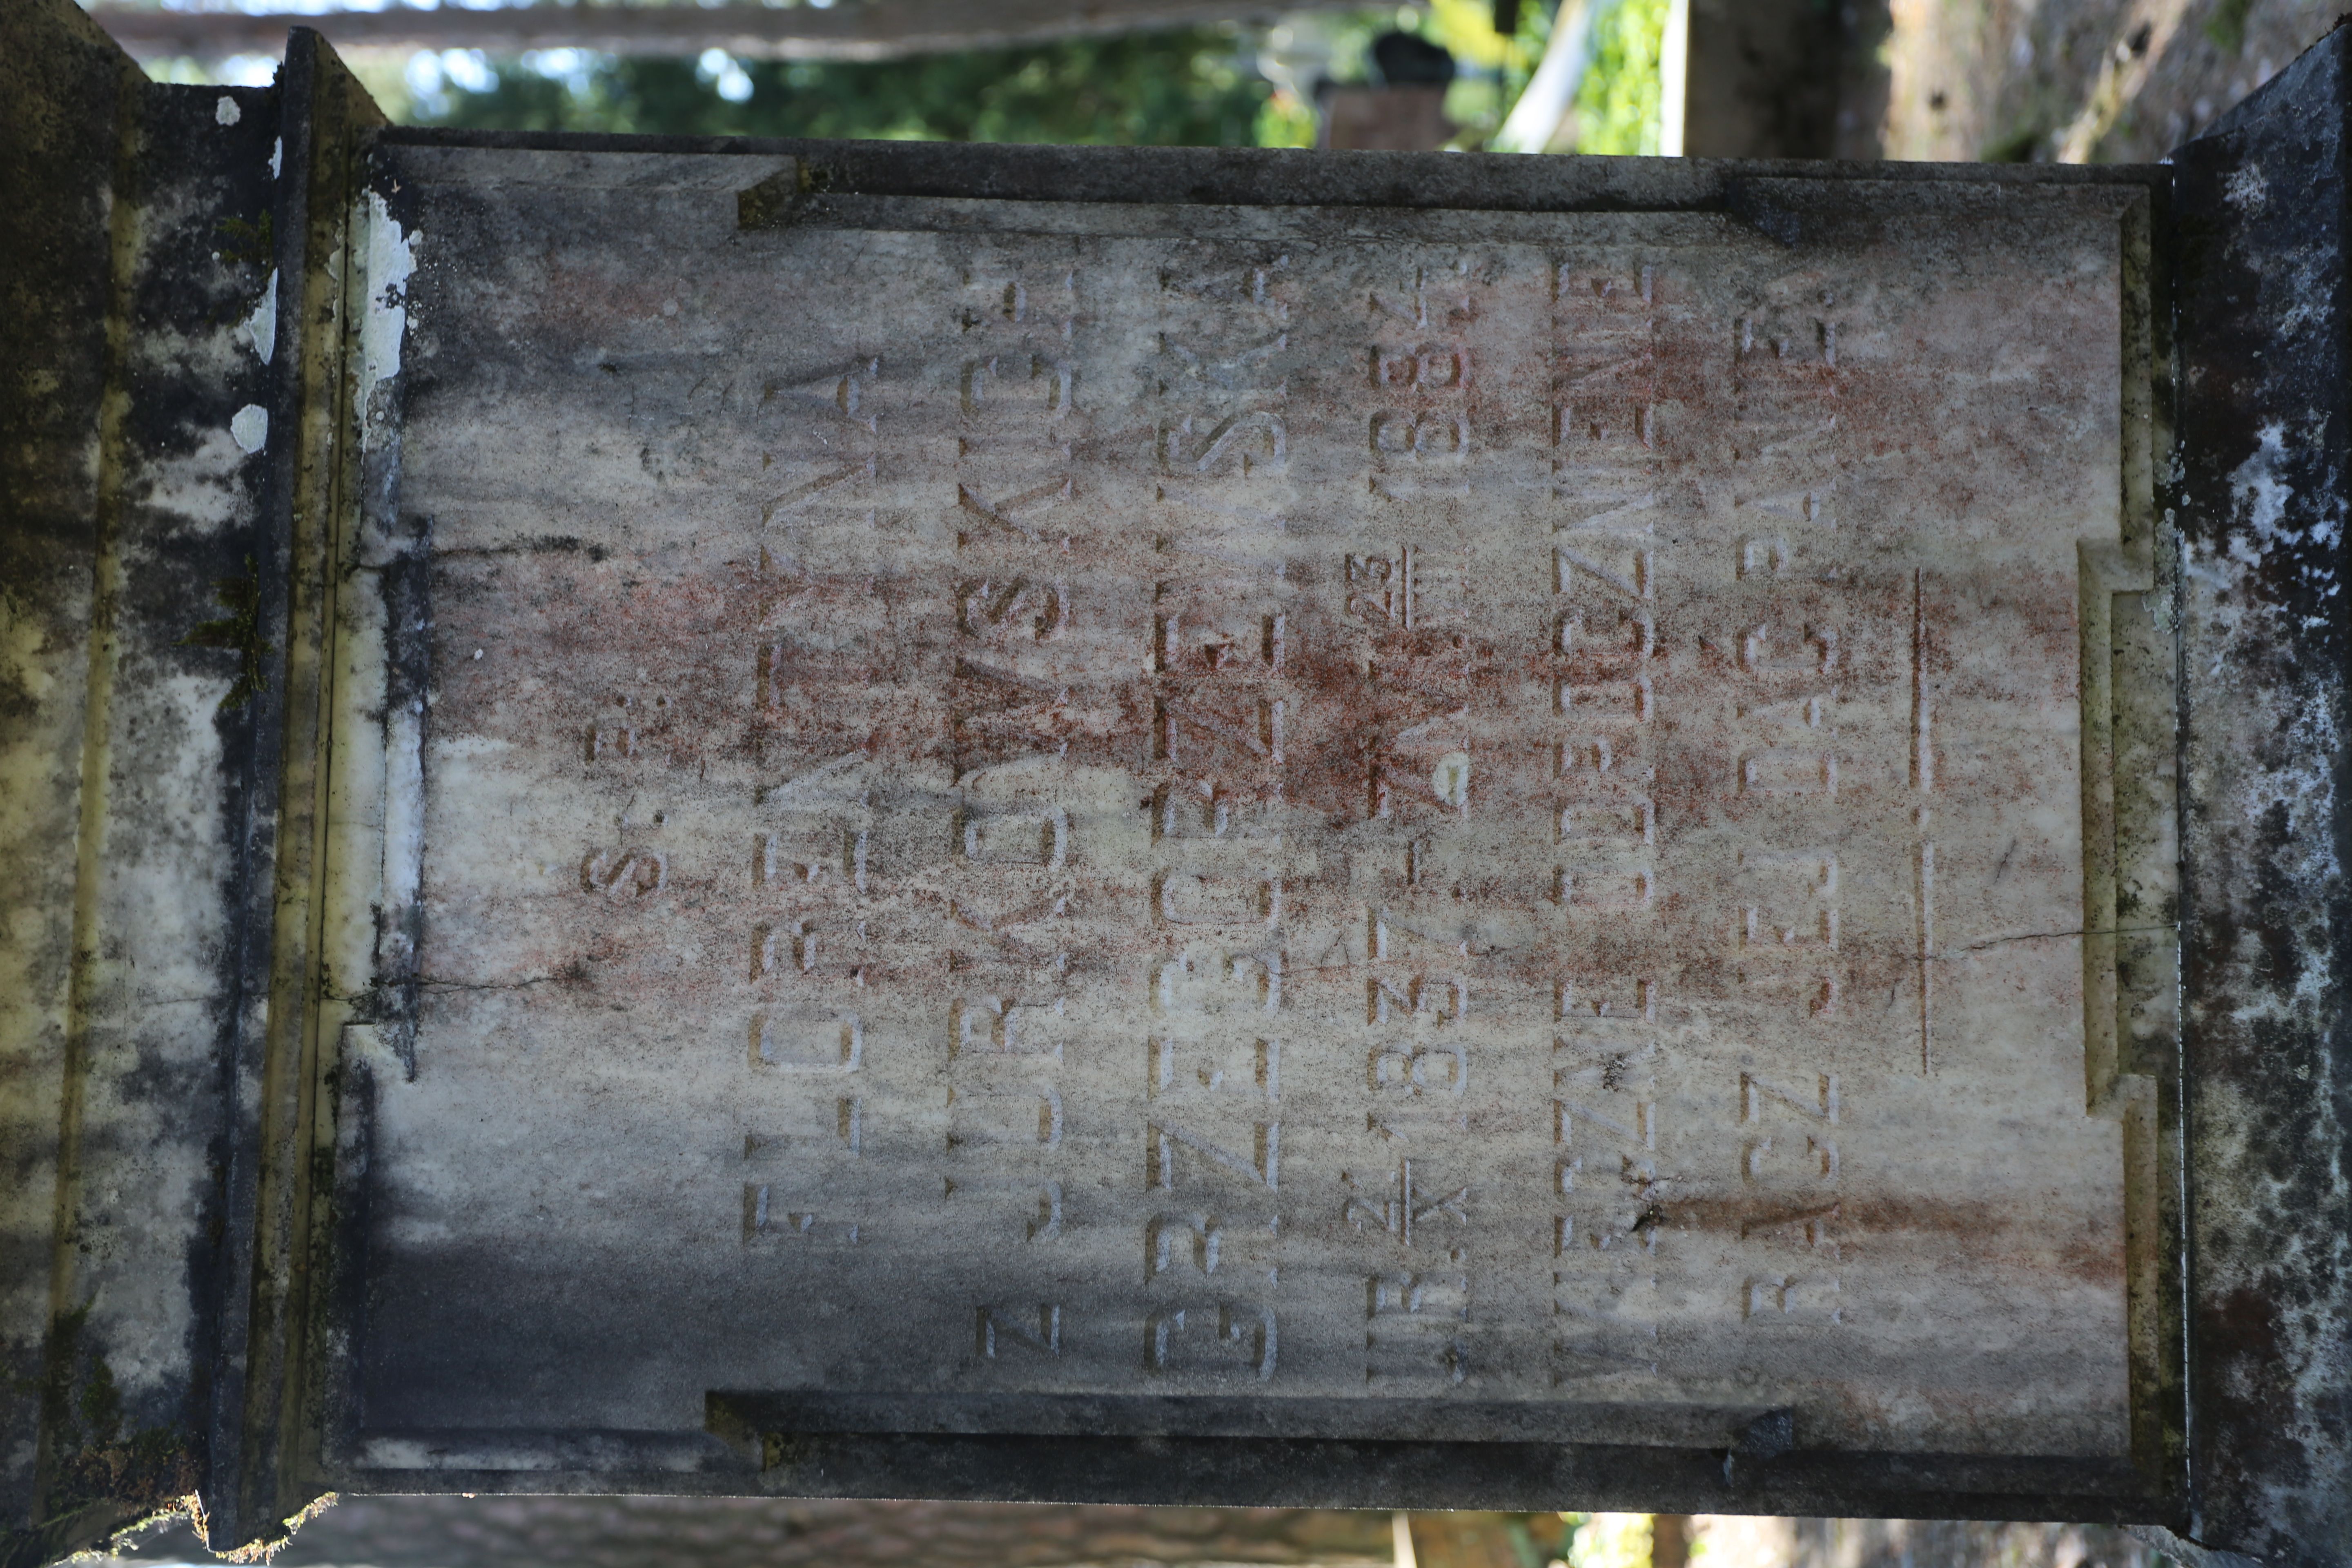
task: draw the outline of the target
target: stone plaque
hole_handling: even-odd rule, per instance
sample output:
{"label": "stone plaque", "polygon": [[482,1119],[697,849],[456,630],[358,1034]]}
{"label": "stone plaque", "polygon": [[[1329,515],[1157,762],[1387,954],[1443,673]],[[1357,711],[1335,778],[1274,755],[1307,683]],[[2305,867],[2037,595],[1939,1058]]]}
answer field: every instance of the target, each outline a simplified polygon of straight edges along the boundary
{"label": "stone plaque", "polygon": [[688,1466],[702,1432],[1467,1439],[2126,1459],[2132,1440],[2131,1095],[2115,1090],[2112,888],[2105,673],[2084,674],[2138,531],[2126,192],[1853,184],[1826,218],[1788,181],[1749,186],[1750,213],[1404,211],[834,195],[789,158],[399,147],[386,150],[363,229],[362,566],[407,586],[344,611],[343,878],[326,917],[336,991],[414,1000],[348,1017],[343,1051],[371,1071],[351,1462],[371,1470],[577,1468],[584,1434]]}
{"label": "stone plaque", "polygon": [[660,1492],[1415,1509],[1576,1509],[2131,1521],[2294,1568],[2347,1556],[2346,899],[2344,163],[2352,32],[2332,36],[2165,166],[2109,170],[516,136],[389,127],[316,36],[298,31],[274,89],[152,84],[68,0],[0,5],[0,242],[26,345],[0,413],[0,1556],[47,1563],[160,1510],[195,1507],[213,1548],[263,1552],[324,1493]]}

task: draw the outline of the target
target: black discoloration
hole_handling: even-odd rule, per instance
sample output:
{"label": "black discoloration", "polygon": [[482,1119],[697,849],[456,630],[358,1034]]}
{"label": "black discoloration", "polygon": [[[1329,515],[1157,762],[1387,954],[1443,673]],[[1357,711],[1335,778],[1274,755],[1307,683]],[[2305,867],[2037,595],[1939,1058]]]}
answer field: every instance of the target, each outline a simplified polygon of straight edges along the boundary
{"label": "black discoloration", "polygon": [[[0,559],[11,615],[40,614],[59,675],[46,700],[0,679],[11,742],[68,719],[77,730],[70,759],[97,787],[109,862],[134,866],[171,907],[153,910],[102,884],[88,904],[66,1056],[68,1116],[47,1108],[52,1149],[13,1122],[0,1144],[68,1175],[52,1234],[8,1236],[11,1280],[52,1279],[46,1372],[35,1376],[19,1357],[33,1324],[6,1323],[9,1381],[46,1390],[6,1416],[10,1454],[36,1452],[28,1418],[38,1415],[39,1473],[0,1476],[0,1555],[28,1563],[92,1544],[127,1521],[178,1504],[201,1483],[210,1351],[227,1205],[217,1178],[231,1156],[225,1045],[232,1026],[231,890],[208,871],[238,853],[237,784],[250,746],[248,703],[183,702],[173,692],[255,689],[262,650],[251,635],[254,499],[260,465],[230,444],[231,416],[266,395],[269,372],[237,332],[266,293],[274,92],[152,86],[70,5],[11,5],[0,21],[0,136],[11,181],[4,208],[7,314],[18,331],[11,361],[37,374],[10,374],[0,411],[12,434]],[[79,835],[65,824],[6,857],[48,884],[6,890],[20,919],[72,884]],[[142,972],[190,976],[160,996]],[[71,813],[79,792],[59,773],[55,803]],[[44,1190],[21,1169],[10,1181],[19,1193]],[[45,1042],[9,1038],[8,1050],[47,1052]],[[203,958],[176,943],[201,930]],[[114,395],[100,418],[96,377]]]}
{"label": "black discoloration", "polygon": [[2344,521],[2352,473],[2352,258],[2346,242],[2351,35],[2337,31],[2223,121],[2215,133],[2177,153],[2183,546],[2183,826],[2192,1323],[2191,1536],[2276,1563],[2341,1563],[2352,1554],[2352,1069],[2346,1018],[2352,920],[2344,869],[2352,814],[2347,784]]}
{"label": "black discoloration", "polygon": [[[2204,1539],[2288,1562],[2341,1561],[2352,1538],[2352,1313],[2345,1274],[2352,1234],[2352,1063],[2343,1017],[2352,909],[2346,887],[2344,489],[2352,468],[2352,350],[2347,341],[2346,40],[2339,36],[2179,158],[2178,222],[2164,170],[1876,168],[1866,184],[1818,165],[937,146],[391,132],[383,147],[698,153],[796,162],[778,182],[746,174],[740,228],[856,223],[929,197],[1288,207],[1304,236],[1375,222],[1371,209],[1726,213],[1790,247],[1864,243],[1893,213],[1997,214],[2011,190],[2042,184],[2126,186],[2179,255],[2184,396],[2179,520],[2193,566],[2181,637],[2192,686],[2186,750],[2195,1416],[2193,1511],[2150,1469],[2051,1458],[1824,1453],[1780,1411],[1726,1432],[1720,1446],[859,1436],[747,1419],[732,1450],[666,1470],[604,1434],[554,1433],[555,1471],[432,1471],[441,1488],[646,1489],[1454,1507],[1485,1503],[2170,1520]],[[70,1154],[92,1165],[129,1157],[127,1125],[202,1147],[212,1174],[184,1248],[194,1326],[153,1391],[126,1393],[102,1306],[70,1289],[47,1325],[7,1324],[0,1373],[42,1396],[5,1418],[5,1451],[42,1460],[0,1473],[10,1563],[68,1550],[201,1480],[224,1547],[262,1540],[301,1499],[314,1460],[353,1486],[415,1484],[417,1473],[348,1467],[346,1439],[518,1362],[551,1410],[577,1379],[579,1344],[431,1332],[480,1268],[456,1256],[408,1300],[369,1294],[374,1098],[415,1076],[423,900],[379,910],[373,984],[346,1005],[389,1055],[356,1050],[320,1071],[297,1026],[307,994],[277,970],[307,890],[308,795],[318,690],[300,683],[310,531],[349,504],[392,546],[336,583],[379,611],[389,634],[382,724],[467,721],[465,683],[435,668],[434,601],[472,616],[533,572],[568,615],[593,586],[646,615],[660,611],[659,563],[559,531],[436,558],[430,519],[397,517],[398,443],[351,456],[335,280],[325,273],[358,176],[412,226],[423,197],[367,140],[365,109],[314,37],[296,41],[283,110],[275,92],[149,88],[62,0],[35,0],[0,21],[11,164],[43,172],[4,213],[12,269],[0,297],[55,379],[0,387],[0,421],[35,438],[11,450],[0,552],[7,610],[67,674],[91,664],[93,561],[119,547],[117,680],[208,679],[225,691],[213,724],[220,944],[205,1006],[215,1053],[194,1068],[129,1032],[137,1064],[112,1079],[138,1113]],[[648,472],[666,480],[699,458],[693,371],[597,358],[582,378],[629,396]],[[162,479],[250,402],[269,412],[270,446],[234,478],[227,526],[196,528],[173,510]],[[254,310],[271,270],[280,277],[275,360],[122,360],[103,340],[110,313],[134,344],[218,336]],[[1483,702],[1504,674],[1490,650],[1393,644],[1381,665]],[[404,387],[362,389],[390,404],[486,364],[528,363],[509,343],[443,343],[424,333]],[[620,991],[631,953],[608,944],[502,984],[547,995]],[[87,1197],[59,1205],[61,1232],[0,1236],[7,1258],[38,1273],[113,1223]],[[845,713],[904,649],[824,650],[781,639],[776,669],[835,661]],[[109,374],[127,389],[113,523],[88,483]],[[1,893],[55,925],[76,874],[49,843]],[[660,281],[622,278],[557,325],[592,345],[600,314],[661,306]],[[1709,1213],[1664,1201],[1643,1206],[1633,1230],[1769,1227],[1803,1215]],[[25,678],[0,676],[7,732],[75,722]],[[148,226],[131,276],[109,257],[108,203],[139,200]],[[368,1347],[408,1345],[430,1375],[409,1387],[367,1384]],[[450,200],[448,244],[499,244],[499,214]],[[717,742],[673,713],[642,729],[682,757]],[[1306,786],[1339,817],[1366,781],[1355,767]],[[888,582],[808,579],[795,592],[888,597]],[[83,747],[68,734],[47,773],[67,801]],[[1371,665],[1327,673],[1378,716]],[[615,1263],[616,1295],[665,1288]],[[717,624],[720,609],[678,600],[679,624]],[[70,943],[51,940],[37,956],[63,977]],[[279,1430],[278,1413],[300,1406],[320,1423]],[[283,174],[264,173],[282,128]]]}
{"label": "black discoloration", "polygon": [[[125,417],[126,469],[117,706],[162,762],[180,747],[206,751],[194,734],[167,740],[131,715],[127,704],[174,678],[198,677],[222,690],[209,720],[219,764],[205,782],[218,863],[233,867],[241,854],[254,706],[266,689],[273,648],[256,626],[256,530],[263,461],[252,456],[229,464],[215,499],[176,494],[174,474],[206,467],[205,454],[226,454],[226,428],[240,406],[267,400],[271,375],[244,326],[265,298],[272,259],[252,247],[269,233],[269,149],[278,131],[275,89],[147,89],[139,173],[143,227],[133,304],[133,383]],[[184,1263],[193,1321],[167,1402],[152,1389],[127,1417],[153,1448],[166,1431],[184,1458],[172,1491],[144,1506],[175,1504],[200,1486],[216,1294],[224,1280],[227,1194],[217,1181],[231,1161],[234,1083],[224,1071],[236,985],[228,942],[219,942],[205,1017],[211,1059],[192,1063],[155,1044],[135,1086],[147,1131],[128,1136],[199,1149],[214,1181],[202,1194]],[[236,917],[234,877],[205,889],[214,904],[197,918],[230,930]],[[139,784],[118,783],[121,814],[149,832]],[[226,526],[202,515],[207,499],[226,503]],[[224,96],[238,108],[235,125],[220,122]],[[121,1151],[122,1160],[152,1156],[152,1147]],[[173,343],[203,343],[208,353],[173,352]]]}
{"label": "black discoloration", "polygon": [[[108,219],[117,190],[123,120],[136,69],[75,6],[14,5],[0,11],[0,161],[8,180],[0,207],[0,315],[8,322],[10,373],[0,380],[0,427],[9,432],[0,472],[0,606],[25,653],[10,658],[0,682],[0,744],[23,793],[21,826],[8,831],[0,893],[16,923],[20,993],[36,1005],[63,1002],[72,971],[75,816],[86,642],[93,628],[99,429],[106,372],[112,272]],[[0,1236],[0,1271],[36,1310],[0,1326],[0,1388],[11,1391],[0,1415],[0,1552],[13,1562],[83,1547],[122,1521],[117,1512],[93,1521],[56,1517],[44,1492],[54,1494],[58,1434],[33,1391],[55,1384],[67,1324],[50,1320],[58,1243],[46,1216],[27,1204]],[[60,1163],[58,1106],[10,1103],[0,1184],[16,1194],[39,1193]],[[5,1042],[13,1068],[39,1084],[67,1054],[66,1032],[52,1014]]]}
{"label": "black discoloration", "polygon": [[348,459],[343,311],[352,196],[359,144],[382,118],[316,34],[296,29],[281,73],[270,206],[278,287],[275,350],[265,399],[270,424],[253,541],[259,632],[284,654],[253,703],[235,829],[241,833],[228,955],[236,987],[222,1061],[238,1115],[228,1140],[225,1236],[210,1363],[209,1461],[203,1500],[215,1549],[234,1550],[278,1539],[318,1492],[302,1477],[309,1426],[280,1421],[323,1352],[307,1291],[313,1278],[330,1287],[307,1215],[332,1202],[325,1153],[309,1144],[315,1120],[332,1113],[315,1059],[312,973],[320,961],[310,924],[317,884],[319,779],[332,691],[317,658],[338,583],[329,570],[346,510],[376,478]]}

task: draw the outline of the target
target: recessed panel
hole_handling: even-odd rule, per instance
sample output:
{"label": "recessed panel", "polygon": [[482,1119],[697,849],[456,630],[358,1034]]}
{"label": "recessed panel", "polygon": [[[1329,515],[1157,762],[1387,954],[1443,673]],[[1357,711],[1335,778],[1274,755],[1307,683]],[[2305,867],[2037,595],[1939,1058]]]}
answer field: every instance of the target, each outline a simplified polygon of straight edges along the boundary
{"label": "recessed panel", "polygon": [[2081,558],[2119,531],[2122,277],[2113,204],[2052,192],[1914,205],[1859,236],[1793,246],[1717,215],[1411,214],[842,200],[773,230],[738,231],[735,160],[631,160],[631,181],[548,173],[537,154],[413,153],[396,512],[427,560],[430,682],[420,749],[420,999],[412,1060],[375,1093],[361,1381],[367,1431],[698,1431],[712,1392],[770,1399],[810,1430],[1534,1437],[1720,1447],[1780,1409],[1809,1447],[2117,1456],[2127,1434],[2123,1136],[2085,1107]]}

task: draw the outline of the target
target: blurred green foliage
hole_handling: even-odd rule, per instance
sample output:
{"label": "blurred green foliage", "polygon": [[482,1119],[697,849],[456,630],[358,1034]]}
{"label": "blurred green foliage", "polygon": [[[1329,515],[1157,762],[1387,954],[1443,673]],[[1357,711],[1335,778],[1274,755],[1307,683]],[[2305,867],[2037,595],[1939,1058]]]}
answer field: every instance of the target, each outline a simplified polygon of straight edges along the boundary
{"label": "blurred green foliage", "polygon": [[2219,0],[2201,26],[2204,35],[2225,55],[2235,58],[2242,54],[2246,35],[2246,26],[2252,0]]}
{"label": "blurred green foliage", "polygon": [[1595,21],[1591,62],[1576,96],[1577,152],[1588,153],[1656,155],[1660,145],[1661,57],[1669,0],[1620,0]]}
{"label": "blurred green foliage", "polygon": [[1462,130],[1451,144],[1468,151],[1482,148],[1493,137],[1541,59],[1557,8],[1556,0],[1522,0],[1515,33],[1507,37],[1494,31],[1492,0],[1429,0],[1428,10],[1418,18],[1415,30],[1449,49],[1461,68],[1446,97],[1446,113]]}
{"label": "blurred green foliage", "polygon": [[707,54],[702,60],[599,57],[563,49],[507,61],[420,57],[408,72],[414,122],[474,129],[1111,144],[1247,145],[1256,143],[1271,89],[1254,69],[1242,36],[1223,29],[1200,28],[873,62],[740,61]]}
{"label": "blurred green foliage", "polygon": [[[1391,27],[1416,32],[1448,49],[1459,65],[1445,107],[1459,129],[1451,145],[1476,149],[1492,136],[1543,54],[1558,0],[1523,0],[1513,35],[1494,32],[1491,0],[1421,0],[1345,10],[1297,13],[1265,26],[1218,26],[870,62],[753,61],[710,49],[698,58],[616,58],[568,47],[495,59],[464,49],[352,58],[367,88],[397,121],[464,129],[1139,145],[1309,146],[1315,142],[1314,82],[1366,80],[1370,40]],[[1668,0],[1599,0],[1591,61],[1574,108],[1579,152],[1654,153],[1658,145],[1659,56]]]}

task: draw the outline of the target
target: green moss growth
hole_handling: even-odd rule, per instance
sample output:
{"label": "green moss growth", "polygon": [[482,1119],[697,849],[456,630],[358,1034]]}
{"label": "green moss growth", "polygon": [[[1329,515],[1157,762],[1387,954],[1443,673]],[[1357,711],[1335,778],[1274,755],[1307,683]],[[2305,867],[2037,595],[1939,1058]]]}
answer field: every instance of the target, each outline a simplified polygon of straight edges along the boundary
{"label": "green moss growth", "polygon": [[201,1482],[197,1448],[192,1435],[162,1426],[125,1435],[125,1403],[104,1354],[89,1342],[89,1304],[61,1315],[53,1327],[41,1394],[44,1444],[50,1456],[50,1481],[41,1505],[41,1524],[0,1544],[0,1562],[46,1562],[62,1550],[79,1550],[142,1518],[184,1508]]}
{"label": "green moss growth", "polygon": [[[1235,28],[1195,27],[1011,48],[962,51],[882,61],[736,61],[717,74],[691,60],[559,53],[577,68],[553,76],[520,60],[488,61],[478,91],[448,81],[413,100],[416,121],[465,128],[1090,144],[1253,145],[1271,88],[1255,70],[1249,37]],[[1281,134],[1288,126],[1277,118],[1267,130]]]}
{"label": "green moss growth", "polygon": [[2220,0],[2201,26],[2207,38],[2227,56],[2235,58],[2242,53],[2246,37],[2246,25],[2252,0]]}
{"label": "green moss growth", "polygon": [[228,649],[240,654],[239,674],[218,705],[221,712],[234,711],[267,687],[267,672],[264,660],[271,647],[261,634],[258,620],[257,567],[252,556],[247,556],[248,576],[215,580],[215,599],[230,614],[200,623],[180,640],[181,645]]}
{"label": "green moss growth", "polygon": [[215,226],[221,239],[217,254],[222,261],[233,265],[249,264],[265,268],[274,265],[275,251],[271,212],[265,208],[257,223],[234,217],[221,220]]}
{"label": "green moss growth", "polygon": [[1663,41],[1669,6],[1668,0],[1617,0],[1594,24],[1591,60],[1575,100],[1578,152],[1588,153],[1656,155],[1660,148]]}

